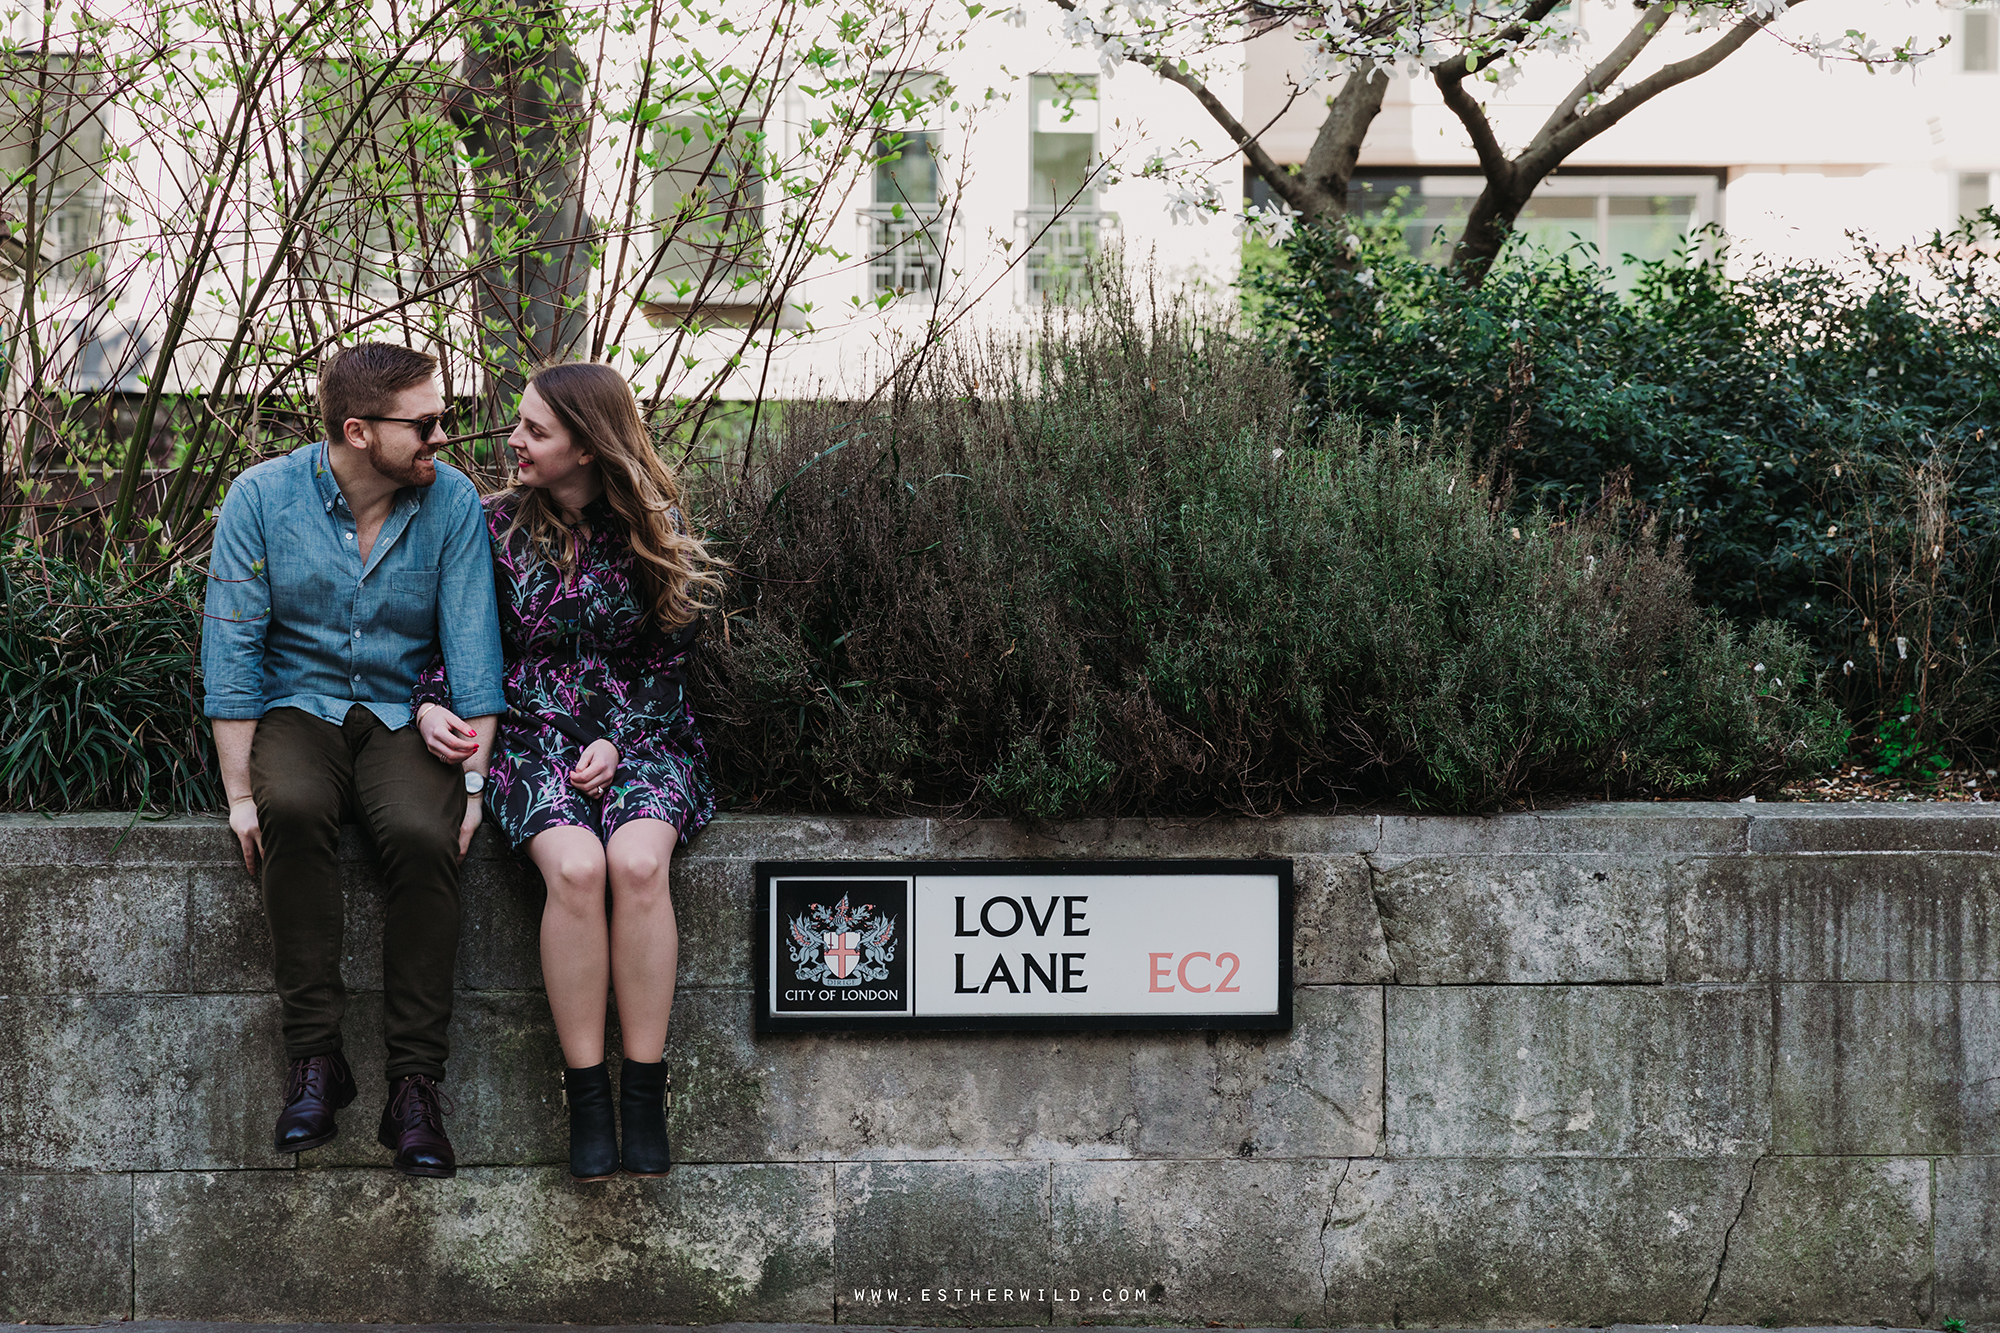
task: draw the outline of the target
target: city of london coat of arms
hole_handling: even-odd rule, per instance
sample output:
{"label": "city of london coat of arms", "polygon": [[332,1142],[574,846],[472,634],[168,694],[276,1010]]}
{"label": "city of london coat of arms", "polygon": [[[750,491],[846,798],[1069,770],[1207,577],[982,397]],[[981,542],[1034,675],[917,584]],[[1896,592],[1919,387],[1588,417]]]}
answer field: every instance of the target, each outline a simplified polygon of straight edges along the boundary
{"label": "city of london coat of arms", "polygon": [[886,979],[895,953],[895,917],[876,914],[872,906],[865,904],[851,908],[845,894],[834,908],[814,903],[808,913],[792,918],[790,925],[790,954],[799,982],[835,986],[847,986]]}

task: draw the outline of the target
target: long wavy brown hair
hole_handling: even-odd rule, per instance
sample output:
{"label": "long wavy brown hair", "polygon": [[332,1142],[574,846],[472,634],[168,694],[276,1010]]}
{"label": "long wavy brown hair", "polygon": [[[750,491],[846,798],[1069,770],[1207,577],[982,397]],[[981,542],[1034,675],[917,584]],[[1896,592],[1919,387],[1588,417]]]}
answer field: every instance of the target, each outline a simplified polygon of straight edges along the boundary
{"label": "long wavy brown hair", "polygon": [[[642,597],[650,603],[655,624],[668,631],[685,627],[714,605],[713,596],[722,590],[725,564],[710,554],[700,539],[674,526],[670,513],[683,509],[679,480],[657,453],[629,386],[618,372],[600,363],[570,363],[543,367],[528,382],[570,433],[572,443],[595,460],[604,485],[606,500],[623,525],[635,557],[634,572]],[[517,501],[508,536],[525,531],[530,544],[570,575],[578,555],[577,540],[547,491],[522,485],[516,477],[508,486]]]}

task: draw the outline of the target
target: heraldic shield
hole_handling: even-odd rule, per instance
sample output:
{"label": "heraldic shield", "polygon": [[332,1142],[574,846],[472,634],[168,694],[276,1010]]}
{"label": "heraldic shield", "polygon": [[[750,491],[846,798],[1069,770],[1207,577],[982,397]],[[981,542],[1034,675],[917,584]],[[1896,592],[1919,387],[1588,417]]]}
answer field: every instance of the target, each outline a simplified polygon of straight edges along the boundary
{"label": "heraldic shield", "polygon": [[844,893],[836,905],[810,904],[807,911],[790,919],[790,954],[797,982],[838,987],[880,982],[887,978],[896,954],[896,918],[867,904],[852,906]]}

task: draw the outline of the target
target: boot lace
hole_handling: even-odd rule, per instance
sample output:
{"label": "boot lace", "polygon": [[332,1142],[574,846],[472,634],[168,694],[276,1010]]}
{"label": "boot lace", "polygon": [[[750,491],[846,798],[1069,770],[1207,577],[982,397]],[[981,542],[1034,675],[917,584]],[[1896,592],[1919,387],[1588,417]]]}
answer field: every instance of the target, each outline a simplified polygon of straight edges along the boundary
{"label": "boot lace", "polygon": [[390,1103],[389,1116],[407,1126],[417,1119],[442,1133],[442,1115],[456,1114],[456,1105],[428,1075],[413,1075],[403,1078]]}
{"label": "boot lace", "polygon": [[292,1062],[289,1072],[286,1100],[288,1104],[298,1101],[309,1093],[324,1100],[327,1094],[327,1086],[330,1075],[330,1061],[325,1057],[304,1057]]}

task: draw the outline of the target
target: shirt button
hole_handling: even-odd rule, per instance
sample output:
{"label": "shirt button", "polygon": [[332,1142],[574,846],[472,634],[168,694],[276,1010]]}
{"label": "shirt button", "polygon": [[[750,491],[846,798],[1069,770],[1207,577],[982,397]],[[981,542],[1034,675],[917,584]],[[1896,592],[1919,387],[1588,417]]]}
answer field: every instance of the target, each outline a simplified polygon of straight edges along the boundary
{"label": "shirt button", "polygon": [[354,535],[351,531],[343,534],[346,540],[352,540]]}
{"label": "shirt button", "polygon": [[362,638],[362,632],[357,629],[353,631],[353,637],[357,639]]}

